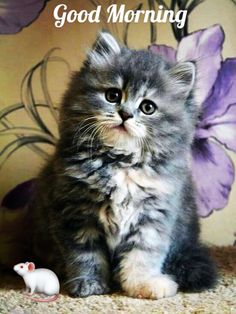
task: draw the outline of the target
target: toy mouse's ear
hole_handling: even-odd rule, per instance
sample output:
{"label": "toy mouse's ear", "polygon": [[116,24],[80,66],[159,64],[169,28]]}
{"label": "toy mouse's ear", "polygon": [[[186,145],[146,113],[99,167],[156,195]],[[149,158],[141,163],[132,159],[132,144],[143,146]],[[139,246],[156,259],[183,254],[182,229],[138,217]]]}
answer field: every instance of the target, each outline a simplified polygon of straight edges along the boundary
{"label": "toy mouse's ear", "polygon": [[34,271],[35,269],[35,264],[31,262],[27,264],[29,272],[30,271]]}

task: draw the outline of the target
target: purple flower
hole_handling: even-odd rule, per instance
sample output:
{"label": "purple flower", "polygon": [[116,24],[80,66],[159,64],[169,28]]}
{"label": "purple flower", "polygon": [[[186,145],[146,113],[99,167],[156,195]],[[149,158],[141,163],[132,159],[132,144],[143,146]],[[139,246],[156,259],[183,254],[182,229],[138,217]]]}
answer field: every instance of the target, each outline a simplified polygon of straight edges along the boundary
{"label": "purple flower", "polygon": [[11,34],[16,33],[36,19],[45,6],[46,0],[0,0],[0,34]]}
{"label": "purple flower", "polygon": [[196,92],[196,99],[201,106],[202,112],[196,129],[195,138],[192,150],[193,163],[192,164],[193,176],[197,189],[197,197],[198,211],[200,215],[206,217],[214,210],[220,209],[226,206],[231,188],[234,180],[234,165],[224,149],[225,148],[236,152],[236,58],[227,59],[223,62],[221,54],[224,38],[224,34],[222,28],[218,25],[213,26],[193,33],[183,38],[178,45],[177,51],[170,47],[163,45],[153,45],[149,48],[155,53],[160,54],[164,58],[172,62],[192,60],[196,62],[198,70]]}
{"label": "purple flower", "polygon": [[31,179],[29,180],[24,182],[16,186],[5,195],[2,201],[1,206],[11,210],[15,210],[19,208],[23,208],[28,205],[30,201],[34,198],[36,187],[36,179]]}

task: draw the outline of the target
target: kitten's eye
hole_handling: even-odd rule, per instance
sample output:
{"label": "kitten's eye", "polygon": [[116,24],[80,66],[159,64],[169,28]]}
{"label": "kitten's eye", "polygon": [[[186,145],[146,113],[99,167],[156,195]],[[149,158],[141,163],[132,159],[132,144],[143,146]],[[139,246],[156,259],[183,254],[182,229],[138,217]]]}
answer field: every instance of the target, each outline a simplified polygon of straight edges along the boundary
{"label": "kitten's eye", "polygon": [[120,103],[120,102],[122,98],[122,91],[116,88],[111,88],[107,90],[105,94],[106,100],[111,103]]}
{"label": "kitten's eye", "polygon": [[156,111],[157,107],[155,103],[149,100],[143,100],[140,105],[139,107],[142,112],[147,115],[151,115],[152,114]]}

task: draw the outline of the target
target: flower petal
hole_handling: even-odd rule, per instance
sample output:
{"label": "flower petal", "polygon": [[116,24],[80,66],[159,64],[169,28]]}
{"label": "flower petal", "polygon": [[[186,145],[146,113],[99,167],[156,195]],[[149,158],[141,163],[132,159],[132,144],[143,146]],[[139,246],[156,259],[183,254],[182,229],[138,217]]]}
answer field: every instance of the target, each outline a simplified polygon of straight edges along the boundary
{"label": "flower petal", "polygon": [[6,194],[2,201],[1,206],[5,207],[9,209],[16,209],[21,208],[25,206],[29,203],[32,198],[33,194],[34,195],[36,183],[36,179],[32,179],[27,181],[26,181],[18,185]]}
{"label": "flower petal", "polygon": [[209,121],[208,130],[208,136],[214,137],[215,138],[222,144],[227,148],[235,152],[236,152],[236,103],[228,107],[226,112],[222,116],[214,118],[212,125]]}
{"label": "flower petal", "polygon": [[213,88],[212,93],[203,105],[203,113],[202,117],[203,123],[208,123],[208,120],[212,120],[216,117],[220,116],[225,112],[226,112],[229,105],[236,103],[236,58],[229,58],[223,62],[216,81]]}
{"label": "flower petal", "polygon": [[177,61],[195,61],[197,65],[197,71],[198,75],[196,85],[196,99],[200,105],[208,96],[215,81],[221,64],[222,58],[221,54],[223,41],[224,41],[224,34],[222,29],[218,24],[213,26],[193,33],[185,37],[180,41],[177,52]]}
{"label": "flower petal", "polygon": [[164,45],[160,45],[152,44],[153,45],[149,46],[149,50],[150,50],[154,53],[159,55],[164,59],[172,63],[176,63],[176,50],[173,48],[169,46]]}
{"label": "flower petal", "polygon": [[28,25],[37,18],[39,14],[44,7],[46,1],[44,0],[5,0],[0,0],[0,34],[11,34],[19,32],[22,28]]}
{"label": "flower petal", "polygon": [[228,201],[229,194],[234,180],[234,167],[232,162],[223,149],[215,143],[204,140],[199,140],[194,143],[192,153],[193,161],[192,168],[193,178],[195,182],[197,190],[197,203],[199,215],[205,217],[212,213],[213,210],[221,209],[225,207]]}

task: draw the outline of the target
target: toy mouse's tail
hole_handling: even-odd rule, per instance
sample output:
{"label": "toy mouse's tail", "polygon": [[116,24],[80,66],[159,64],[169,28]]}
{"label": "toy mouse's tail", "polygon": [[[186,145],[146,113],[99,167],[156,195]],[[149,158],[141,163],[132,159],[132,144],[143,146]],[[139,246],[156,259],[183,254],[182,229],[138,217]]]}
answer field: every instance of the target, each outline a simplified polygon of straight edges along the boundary
{"label": "toy mouse's tail", "polygon": [[36,298],[32,297],[29,295],[27,295],[27,297],[34,301],[39,302],[51,302],[57,300],[59,298],[59,294],[55,294],[57,295],[54,295],[48,298]]}

